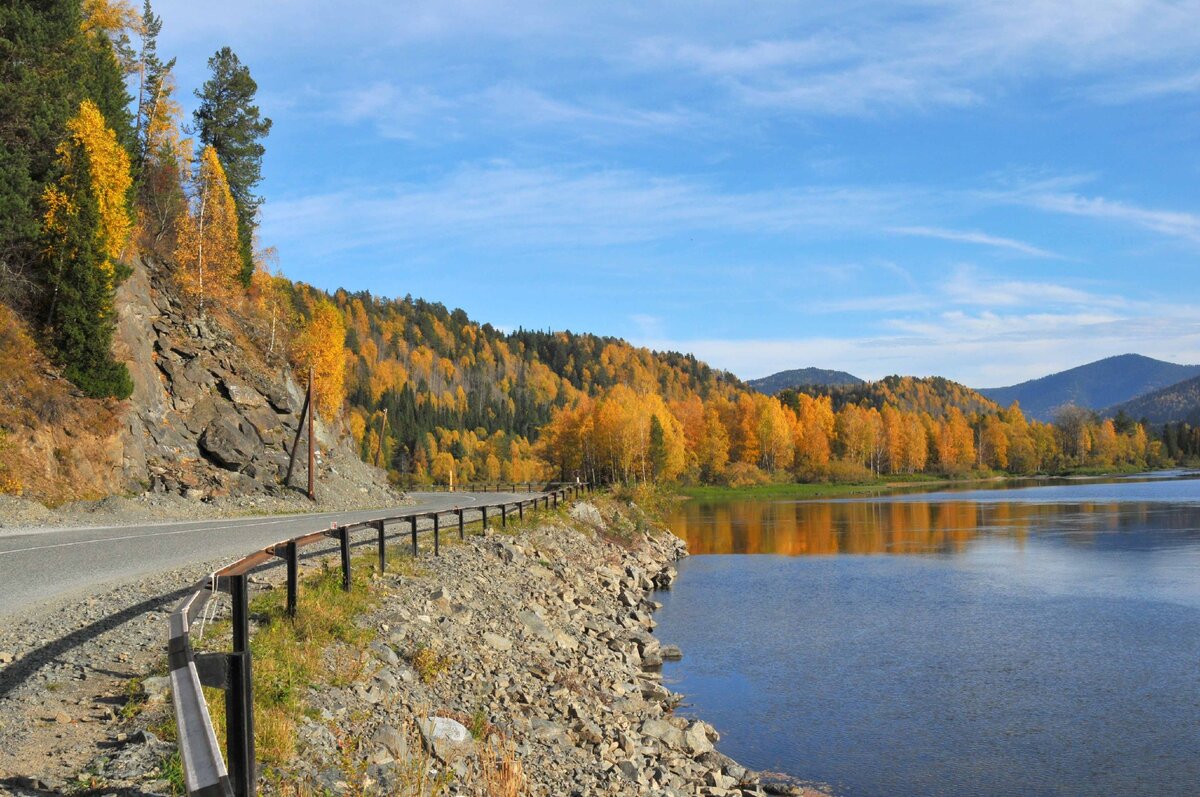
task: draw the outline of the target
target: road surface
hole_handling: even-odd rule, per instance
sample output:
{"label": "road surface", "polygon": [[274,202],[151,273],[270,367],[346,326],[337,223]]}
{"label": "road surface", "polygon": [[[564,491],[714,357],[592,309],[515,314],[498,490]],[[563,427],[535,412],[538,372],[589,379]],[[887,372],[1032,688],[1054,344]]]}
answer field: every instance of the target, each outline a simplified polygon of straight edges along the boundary
{"label": "road surface", "polygon": [[[329,527],[332,522],[347,524],[420,511],[467,508],[475,504],[529,498],[528,493],[456,493],[410,493],[417,505],[362,511],[241,518],[110,527],[17,530],[0,533],[0,622],[26,610],[99,590],[103,587],[194,564],[224,559],[231,561],[281,540]],[[396,534],[405,533],[407,526],[395,525]],[[477,513],[468,513],[467,521],[478,519]]]}

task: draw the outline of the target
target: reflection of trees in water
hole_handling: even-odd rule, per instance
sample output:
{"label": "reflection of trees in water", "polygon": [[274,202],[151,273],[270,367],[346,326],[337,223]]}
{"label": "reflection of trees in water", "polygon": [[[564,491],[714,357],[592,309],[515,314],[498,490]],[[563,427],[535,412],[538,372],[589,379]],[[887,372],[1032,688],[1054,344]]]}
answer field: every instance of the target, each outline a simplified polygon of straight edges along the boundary
{"label": "reflection of trees in water", "polygon": [[842,554],[901,554],[960,551],[982,534],[1003,535],[1021,542],[1033,530],[1067,530],[1073,543],[1088,544],[1096,535],[1147,527],[1153,511],[1147,504],[1092,503],[1067,505],[1049,504],[952,502],[890,502],[799,503],[747,501],[722,503],[690,502],[681,506],[671,523],[673,530],[685,538],[695,554],[764,553],[794,556]]}

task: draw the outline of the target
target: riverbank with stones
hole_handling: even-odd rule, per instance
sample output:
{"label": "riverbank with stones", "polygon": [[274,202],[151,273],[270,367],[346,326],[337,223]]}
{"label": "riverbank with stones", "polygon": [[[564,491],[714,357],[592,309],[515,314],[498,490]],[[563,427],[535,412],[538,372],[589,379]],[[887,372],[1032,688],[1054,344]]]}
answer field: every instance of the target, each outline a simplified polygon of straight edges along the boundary
{"label": "riverbank with stones", "polygon": [[[405,793],[414,783],[414,762],[432,782],[441,777],[448,794],[525,793],[537,795],[642,794],[723,796],[807,793],[777,780],[767,782],[717,751],[718,731],[702,721],[683,719],[672,712],[682,698],[664,687],[659,669],[663,659],[682,653],[653,636],[654,589],[668,588],[675,577],[674,561],[687,555],[684,542],[667,531],[653,528],[637,505],[601,499],[509,534],[491,532],[424,559],[410,576],[388,575],[378,583],[380,607],[360,621],[377,632],[376,641],[362,654],[363,674],[352,686],[309,694],[310,716],[300,728],[301,754],[278,778],[318,793]],[[505,783],[496,787],[496,767]]]}

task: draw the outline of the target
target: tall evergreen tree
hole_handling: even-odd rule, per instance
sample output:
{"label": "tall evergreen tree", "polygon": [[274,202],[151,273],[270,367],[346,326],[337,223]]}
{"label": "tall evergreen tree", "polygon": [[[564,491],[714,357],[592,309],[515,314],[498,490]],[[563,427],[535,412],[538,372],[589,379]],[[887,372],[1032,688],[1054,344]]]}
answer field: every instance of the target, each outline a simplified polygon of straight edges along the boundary
{"label": "tall evergreen tree", "polygon": [[154,14],[149,0],[144,0],[141,25],[142,43],[138,64],[139,78],[139,88],[137,100],[135,131],[138,145],[135,162],[139,168],[145,163],[151,145],[149,131],[152,121],[158,114],[159,105],[167,98],[163,95],[170,90],[165,80],[177,61],[173,58],[164,64],[157,55],[157,41],[162,25],[161,17]]}
{"label": "tall evergreen tree", "polygon": [[122,196],[104,195],[109,183],[97,180],[123,170],[128,181],[128,159],[104,124],[94,104],[85,103],[80,114],[71,121],[71,135],[59,146],[58,179],[46,188],[40,200],[45,212],[39,242],[43,279],[46,287],[43,318],[54,349],[53,357],[64,369],[64,374],[90,396],[127,398],[134,388],[127,367],[113,359],[111,348],[116,319],[113,304],[114,286],[123,275],[113,255],[124,246],[128,225]]}
{"label": "tall evergreen tree", "polygon": [[201,102],[194,115],[201,143],[215,149],[227,175],[229,185],[237,206],[239,240],[241,251],[243,284],[248,285],[254,270],[252,247],[253,235],[262,198],[253,193],[261,178],[261,162],[265,149],[259,140],[269,134],[273,121],[260,115],[260,108],[253,103],[258,86],[247,69],[229,47],[222,47],[207,62],[213,76],[195,93]]}

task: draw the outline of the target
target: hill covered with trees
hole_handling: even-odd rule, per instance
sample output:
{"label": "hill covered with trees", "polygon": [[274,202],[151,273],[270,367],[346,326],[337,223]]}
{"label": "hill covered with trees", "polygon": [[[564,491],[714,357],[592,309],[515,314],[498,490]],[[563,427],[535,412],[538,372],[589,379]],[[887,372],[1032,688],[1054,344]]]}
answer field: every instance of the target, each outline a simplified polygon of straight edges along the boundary
{"label": "hill covered with trees", "polygon": [[813,385],[828,386],[856,385],[865,381],[847,372],[810,367],[807,368],[787,370],[764,377],[747,381],[747,385],[751,388],[768,395],[775,395],[783,390]]}

